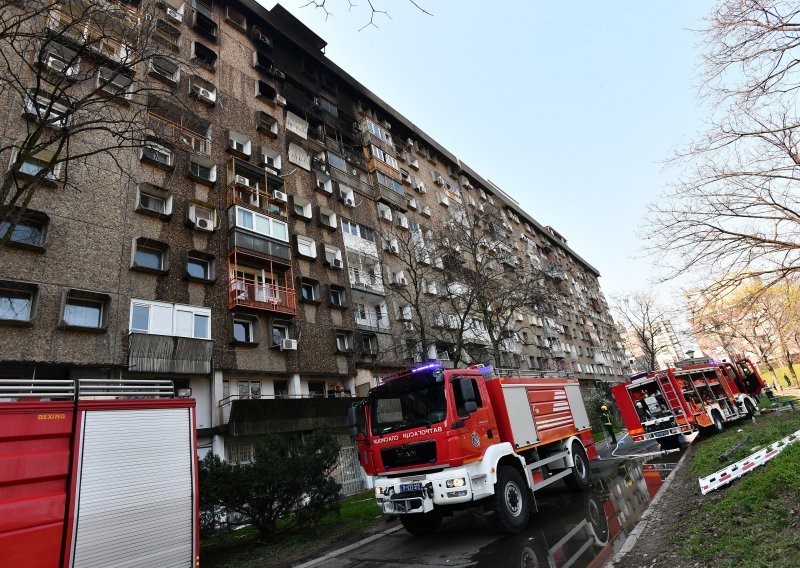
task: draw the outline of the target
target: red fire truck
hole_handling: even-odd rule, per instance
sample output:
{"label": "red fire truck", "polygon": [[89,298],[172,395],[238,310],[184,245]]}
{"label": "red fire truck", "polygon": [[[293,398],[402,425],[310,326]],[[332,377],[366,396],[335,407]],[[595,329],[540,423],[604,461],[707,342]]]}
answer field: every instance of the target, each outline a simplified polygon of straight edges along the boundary
{"label": "red fire truck", "polygon": [[439,363],[428,363],[385,377],[381,385],[372,389],[365,400],[352,408],[349,417],[352,435],[356,436],[361,465],[369,475],[374,476],[376,497],[384,513],[399,516],[405,528],[414,535],[435,532],[444,514],[466,507],[484,506],[492,523],[502,532],[519,533],[526,526],[533,492],[562,479],[573,489],[583,489],[589,485],[590,463],[596,456],[590,424],[576,379],[535,376],[498,376],[491,367],[476,366],[465,369],[443,369]]}
{"label": "red fire truck", "polygon": [[199,539],[195,413],[194,399],[173,397],[172,381],[113,382],[99,379],[23,381],[0,378],[0,565],[17,568],[100,568],[118,566],[161,568],[168,566],[191,568],[198,565]]}
{"label": "red fire truck", "polygon": [[735,358],[735,363],[704,358],[687,359],[676,362],[674,367],[633,376],[626,382],[612,387],[613,395],[629,434],[634,442],[657,438],[662,447],[677,447],[679,435],[689,433],[704,428],[721,431],[725,423],[753,414],[758,406],[754,396],[761,392],[764,384],[756,368],[748,358]]}

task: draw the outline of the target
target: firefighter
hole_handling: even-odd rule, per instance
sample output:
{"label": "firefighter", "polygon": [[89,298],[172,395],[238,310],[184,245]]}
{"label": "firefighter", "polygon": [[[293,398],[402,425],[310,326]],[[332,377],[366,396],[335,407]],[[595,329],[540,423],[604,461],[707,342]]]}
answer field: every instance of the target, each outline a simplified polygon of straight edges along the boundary
{"label": "firefighter", "polygon": [[611,437],[612,443],[617,444],[617,440],[613,429],[613,425],[611,419],[611,415],[606,405],[601,405],[601,416],[604,426]]}

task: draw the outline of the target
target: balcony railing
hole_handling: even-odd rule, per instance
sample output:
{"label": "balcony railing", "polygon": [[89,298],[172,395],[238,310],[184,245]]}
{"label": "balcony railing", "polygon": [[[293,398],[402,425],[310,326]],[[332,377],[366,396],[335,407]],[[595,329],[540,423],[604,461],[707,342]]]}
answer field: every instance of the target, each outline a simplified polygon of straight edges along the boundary
{"label": "balcony railing", "polygon": [[236,394],[228,396],[220,400],[218,404],[218,408],[220,424],[228,424],[230,419],[231,407],[234,402],[241,400],[277,400],[300,399],[340,398],[355,398],[355,395],[345,391],[338,392],[299,394],[292,395],[288,394],[261,395],[249,394]]}
{"label": "balcony railing", "polygon": [[351,274],[350,277],[350,283],[353,290],[367,292],[383,296],[385,291],[382,279],[378,278],[368,279],[360,277],[356,277]]}
{"label": "balcony railing", "polygon": [[362,314],[355,314],[355,321],[358,328],[362,330],[380,332],[388,332],[390,329],[390,325],[388,317],[383,316],[378,319],[377,314],[367,312],[369,313],[364,313],[362,318]]}
{"label": "balcony railing", "polygon": [[211,140],[209,136],[191,130],[156,114],[150,113],[148,116],[148,126],[151,131],[160,138],[174,141],[198,153],[209,156],[211,151]]}
{"label": "balcony railing", "polygon": [[265,283],[260,283],[238,277],[229,279],[229,308],[244,307],[292,315],[296,315],[296,291],[292,288]]}

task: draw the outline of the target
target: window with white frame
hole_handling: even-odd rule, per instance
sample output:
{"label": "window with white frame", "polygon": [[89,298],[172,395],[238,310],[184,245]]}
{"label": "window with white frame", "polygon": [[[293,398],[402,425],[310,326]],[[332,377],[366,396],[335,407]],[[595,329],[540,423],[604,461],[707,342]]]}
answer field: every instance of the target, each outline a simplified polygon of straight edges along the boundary
{"label": "window with white frame", "polygon": [[179,82],[180,76],[180,68],[178,64],[166,57],[160,56],[153,56],[149,63],[149,73],[167,82],[175,85]]}
{"label": "window with white frame", "polygon": [[[57,158],[55,152],[48,150],[42,150],[38,152],[24,157],[18,169],[18,176],[34,177],[43,173],[43,179],[47,181],[55,181],[60,178],[61,167],[61,163],[51,165]],[[12,164],[16,162],[19,152],[19,148],[14,148],[12,155]]]}
{"label": "window with white frame", "polygon": [[247,229],[256,233],[285,242],[289,242],[288,233],[288,224],[237,206],[236,209],[236,226]]}
{"label": "window with white frame", "polygon": [[282,166],[282,158],[280,152],[266,146],[262,146],[260,154],[260,164],[276,173],[280,173]]}
{"label": "window with white frame", "polygon": [[337,331],[335,335],[337,351],[340,352],[352,352],[352,333],[347,331]]}
{"label": "window with white frame", "polygon": [[273,345],[280,345],[282,340],[291,338],[291,329],[290,324],[282,321],[274,320],[271,324],[271,336]]}
{"label": "window with white frame", "polygon": [[329,302],[332,307],[338,307],[340,308],[345,306],[345,292],[344,288],[339,286],[331,285],[329,289]]}
{"label": "window with white frame", "polygon": [[48,41],[43,45],[40,60],[45,68],[56,73],[69,77],[76,76],[80,69],[81,59],[76,52],[54,41]]}
{"label": "window with white frame", "polygon": [[72,289],[65,291],[61,316],[61,324],[65,327],[92,329],[104,329],[107,324],[107,314],[110,296],[88,291]]}
{"label": "window with white frame", "polygon": [[194,74],[190,79],[190,94],[199,100],[211,104],[215,104],[217,99],[217,89],[214,84]]}
{"label": "window with white frame", "polygon": [[296,216],[305,219],[312,219],[312,205],[310,200],[300,196],[292,196],[292,213]]}
{"label": "window with white frame", "polygon": [[29,118],[56,128],[62,128],[68,125],[70,109],[66,100],[56,100],[52,94],[36,89],[31,89],[28,93],[25,103],[25,113]]}
{"label": "window with white frame", "polygon": [[229,150],[236,153],[249,157],[252,152],[252,143],[249,137],[231,130],[228,132],[229,144]]}
{"label": "window with white frame", "polygon": [[367,127],[368,131],[380,139],[386,142],[390,145],[392,145],[392,140],[391,136],[388,131],[387,131],[370,120],[367,120]]}
{"label": "window with white frame", "polygon": [[100,66],[97,72],[97,88],[104,93],[113,97],[117,97],[128,100],[132,98],[132,93],[131,93],[133,81],[131,78],[112,69]]}
{"label": "window with white frame", "polygon": [[189,222],[193,224],[196,229],[203,231],[213,231],[216,227],[216,209],[212,206],[204,202],[192,202],[189,206],[188,216]]}
{"label": "window with white frame", "polygon": [[328,265],[334,268],[342,268],[342,254],[340,249],[332,245],[328,245],[324,245],[325,261]]}
{"label": "window with white frame", "polygon": [[321,205],[319,212],[320,218],[319,216],[320,222],[324,227],[332,229],[337,229],[337,217],[335,213],[332,209],[322,206]]}
{"label": "window with white frame", "polygon": [[311,238],[304,235],[300,235],[296,235],[297,245],[297,251],[298,255],[303,256],[309,258],[316,258],[316,246],[315,241]]}
{"label": "window with white frame", "polygon": [[217,165],[210,160],[202,156],[192,155],[189,159],[189,177],[202,182],[215,183],[217,179]]}
{"label": "window with white frame", "polygon": [[157,140],[153,139],[148,139],[143,143],[141,158],[144,161],[149,161],[155,164],[169,168],[174,167],[174,152],[172,148]]}
{"label": "window with white frame", "polygon": [[132,299],[129,329],[133,333],[141,333],[203,339],[210,339],[211,321],[211,309],[197,306],[158,302],[146,300]]}
{"label": "window with white frame", "polygon": [[320,285],[318,281],[308,278],[301,278],[301,299],[307,302],[321,302]]}
{"label": "window with white frame", "polygon": [[390,207],[383,203],[377,203],[377,209],[379,218],[386,221],[393,221],[393,215]]}
{"label": "window with white frame", "polygon": [[143,183],[138,185],[137,206],[137,211],[151,214],[162,217],[169,217],[172,212],[173,199],[171,193],[166,189],[147,183]]}
{"label": "window with white frame", "polygon": [[378,343],[377,336],[369,334],[363,334],[361,340],[362,338],[362,352],[365,354],[375,355],[378,351]]}

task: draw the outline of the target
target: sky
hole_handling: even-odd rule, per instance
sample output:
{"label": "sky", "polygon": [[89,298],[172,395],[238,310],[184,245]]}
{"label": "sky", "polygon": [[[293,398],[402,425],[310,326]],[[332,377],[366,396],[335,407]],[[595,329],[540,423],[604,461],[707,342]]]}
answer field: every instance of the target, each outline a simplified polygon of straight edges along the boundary
{"label": "sky", "polygon": [[[352,0],[356,5],[348,10],[348,0],[327,0],[328,18],[322,10],[303,6],[308,0],[284,0],[280,3],[327,42],[326,55],[481,175],[498,185],[540,223],[552,226],[566,238],[570,247],[601,272],[601,286],[607,296],[649,288],[658,271],[650,258],[643,258],[641,237],[647,207],[675,176],[663,163],[697,134],[709,112],[698,101],[701,29],[713,2],[694,0],[639,0],[548,2],[537,0],[508,0],[493,3],[474,0],[416,0],[432,17],[423,13],[406,0],[372,0],[376,6],[388,10],[390,18],[376,15],[377,27],[360,28],[369,22],[368,0]],[[662,301],[677,295],[674,285],[661,286]],[[260,0],[270,9],[275,2]]]}

